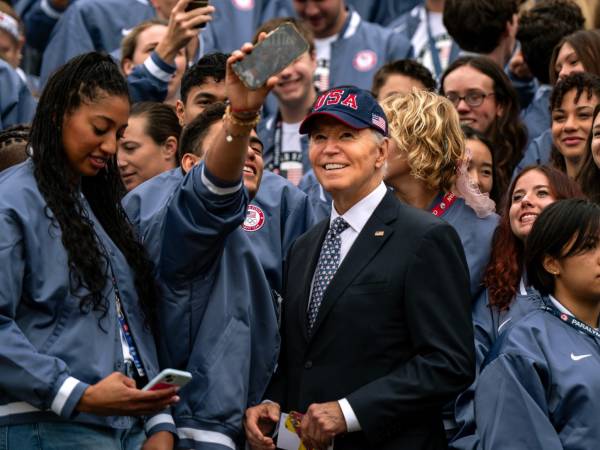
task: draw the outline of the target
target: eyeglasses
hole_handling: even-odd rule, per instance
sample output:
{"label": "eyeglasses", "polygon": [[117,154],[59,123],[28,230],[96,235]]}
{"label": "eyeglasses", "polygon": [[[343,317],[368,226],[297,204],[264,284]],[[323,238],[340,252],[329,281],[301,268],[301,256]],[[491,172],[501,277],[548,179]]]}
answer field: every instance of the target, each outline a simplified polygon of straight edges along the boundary
{"label": "eyeglasses", "polygon": [[452,92],[447,94],[446,97],[456,108],[462,99],[467,105],[473,107],[477,107],[481,105],[486,97],[496,95],[493,93],[486,93],[479,91],[468,92],[465,96],[460,96],[457,94]]}

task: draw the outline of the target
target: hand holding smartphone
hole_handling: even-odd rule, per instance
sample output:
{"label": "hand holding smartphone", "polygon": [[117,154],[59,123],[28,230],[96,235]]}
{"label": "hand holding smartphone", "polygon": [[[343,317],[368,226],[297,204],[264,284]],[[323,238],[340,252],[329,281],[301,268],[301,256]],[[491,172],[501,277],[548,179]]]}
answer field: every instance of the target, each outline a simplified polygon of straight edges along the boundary
{"label": "hand holding smartphone", "polygon": [[309,45],[293,24],[289,23],[284,23],[268,34],[264,40],[256,44],[251,54],[245,56],[243,60],[234,63],[233,68],[235,72],[245,86],[251,90],[255,90],[263,86],[271,76],[275,75],[280,72],[309,49]]}
{"label": "hand holding smartphone", "polygon": [[[185,9],[185,12],[188,12],[198,8],[200,8],[208,6],[209,2],[209,0],[191,0],[188,4]],[[206,25],[206,23],[203,23],[198,26],[198,28],[204,28]]]}
{"label": "hand holding smartphone", "polygon": [[164,369],[147,384],[142,390],[145,391],[151,391],[175,387],[183,387],[192,379],[192,375],[190,372],[173,369]]}

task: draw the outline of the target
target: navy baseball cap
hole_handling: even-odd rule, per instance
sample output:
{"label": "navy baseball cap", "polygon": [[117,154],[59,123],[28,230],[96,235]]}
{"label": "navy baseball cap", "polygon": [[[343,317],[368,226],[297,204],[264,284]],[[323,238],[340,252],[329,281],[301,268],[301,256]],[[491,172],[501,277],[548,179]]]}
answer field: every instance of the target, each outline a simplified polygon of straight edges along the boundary
{"label": "navy baseball cap", "polygon": [[388,125],[385,113],[377,101],[370,92],[353,86],[342,86],[330,89],[319,95],[312,107],[310,112],[305,118],[301,124],[300,129],[301,134],[308,134],[314,119],[320,116],[326,116],[331,117],[343,123],[351,128],[358,129],[373,128],[385,136],[388,136]]}

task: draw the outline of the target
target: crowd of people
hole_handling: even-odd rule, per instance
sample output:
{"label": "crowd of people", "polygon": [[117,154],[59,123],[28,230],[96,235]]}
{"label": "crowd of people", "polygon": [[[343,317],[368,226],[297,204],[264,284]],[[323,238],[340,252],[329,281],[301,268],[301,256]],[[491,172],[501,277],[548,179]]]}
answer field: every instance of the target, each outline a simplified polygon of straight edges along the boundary
{"label": "crowd of people", "polygon": [[[0,0],[0,449],[203,450],[364,450],[591,449],[600,446],[600,426],[594,408],[600,396],[600,127],[600,6],[585,0],[222,0],[194,5],[194,0]],[[307,43],[307,50],[258,89],[247,88],[234,69],[283,23],[291,23]],[[165,368],[190,372],[188,384],[147,390],[143,387]]]}

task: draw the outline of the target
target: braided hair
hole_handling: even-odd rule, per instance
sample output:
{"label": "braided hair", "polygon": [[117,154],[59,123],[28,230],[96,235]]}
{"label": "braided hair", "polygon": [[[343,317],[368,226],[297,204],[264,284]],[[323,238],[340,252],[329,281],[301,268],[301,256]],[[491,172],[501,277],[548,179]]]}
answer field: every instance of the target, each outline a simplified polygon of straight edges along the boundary
{"label": "braided hair", "polygon": [[[39,189],[47,204],[45,213],[62,232],[62,242],[67,252],[70,275],[70,292],[80,298],[80,312],[100,311],[103,318],[108,311],[109,301],[103,294],[109,269],[108,258],[95,233],[92,221],[86,212],[80,195],[84,196],[104,230],[124,255],[135,275],[135,285],[142,311],[147,325],[154,329],[157,296],[150,262],[143,247],[136,239],[120,202],[124,189],[120,178],[115,156],[111,157],[105,169],[94,176],[80,176],[69,165],[62,140],[62,130],[65,115],[73,112],[83,103],[92,103],[105,96],[116,96],[129,100],[128,87],[117,66],[108,55],[92,52],[75,57],[55,72],[49,80],[41,96],[31,129],[30,142],[35,178]],[[74,179],[80,179],[80,184],[73,183]]]}

